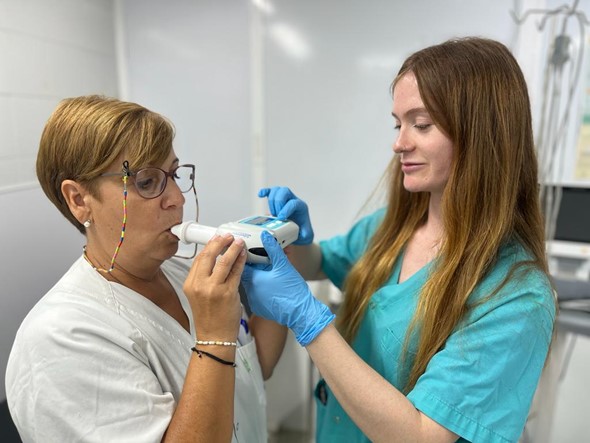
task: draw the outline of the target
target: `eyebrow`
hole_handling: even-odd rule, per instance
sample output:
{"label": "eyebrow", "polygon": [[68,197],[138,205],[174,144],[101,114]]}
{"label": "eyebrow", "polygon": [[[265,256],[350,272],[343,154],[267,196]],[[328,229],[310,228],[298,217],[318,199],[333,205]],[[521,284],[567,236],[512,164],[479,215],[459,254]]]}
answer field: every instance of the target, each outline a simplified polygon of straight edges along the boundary
{"label": "eyebrow", "polygon": [[[406,111],[404,115],[407,117],[412,117],[416,115],[422,114],[426,114],[429,115],[429,113],[426,109],[425,107],[418,107],[414,108],[409,109],[411,110]],[[391,114],[394,118],[399,120],[399,118],[393,111]]]}
{"label": "eyebrow", "polygon": [[178,166],[179,162],[179,158],[175,158],[172,162],[168,168],[169,169],[173,168],[177,166]]}

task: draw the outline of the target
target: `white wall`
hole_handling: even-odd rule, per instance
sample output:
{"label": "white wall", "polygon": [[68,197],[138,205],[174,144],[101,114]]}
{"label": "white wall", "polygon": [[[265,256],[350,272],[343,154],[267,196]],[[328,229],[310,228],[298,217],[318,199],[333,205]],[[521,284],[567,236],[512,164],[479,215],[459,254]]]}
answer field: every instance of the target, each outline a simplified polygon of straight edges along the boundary
{"label": "white wall", "polygon": [[249,3],[242,0],[209,1],[177,0],[164,2],[157,0],[125,0],[121,2],[125,45],[123,49],[127,66],[128,99],[138,102],[170,118],[176,126],[175,150],[182,162],[194,163],[196,167],[196,185],[200,203],[200,221],[205,224],[216,225],[248,215],[251,210],[250,178],[251,174],[250,145],[251,108],[250,91]]}
{"label": "white wall", "polygon": [[117,94],[117,81],[114,45],[113,4],[111,0],[0,0],[0,120],[0,269],[0,381],[0,402],[5,398],[4,376],[7,359],[17,327],[33,304],[53,285],[69,265],[81,252],[82,239],[49,202],[38,186],[35,174],[35,161],[38,143],[44,123],[59,100],[64,97],[92,93]]}

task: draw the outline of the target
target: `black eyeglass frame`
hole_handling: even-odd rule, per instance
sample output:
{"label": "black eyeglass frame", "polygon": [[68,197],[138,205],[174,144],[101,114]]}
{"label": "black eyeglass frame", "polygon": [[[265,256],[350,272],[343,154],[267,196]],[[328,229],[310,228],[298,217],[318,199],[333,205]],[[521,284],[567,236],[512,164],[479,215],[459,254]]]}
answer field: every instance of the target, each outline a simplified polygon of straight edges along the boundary
{"label": "black eyeglass frame", "polygon": [[163,184],[158,194],[147,198],[137,186],[134,180],[134,185],[139,195],[145,199],[153,199],[162,195],[166,188],[168,182],[168,178],[172,178],[174,181],[174,176],[177,170],[182,167],[186,167],[191,168],[191,172],[190,176],[191,180],[191,186],[186,191],[181,190],[182,193],[186,193],[193,189],[196,197],[195,182],[195,175],[196,167],[192,164],[185,164],[179,165],[169,172],[157,167],[150,167],[142,168],[135,172],[131,171],[129,168],[129,163],[126,159],[123,163],[123,172],[113,172],[100,174],[99,177],[120,176],[133,177],[145,170],[154,169],[161,171],[165,175],[165,180],[163,180]]}

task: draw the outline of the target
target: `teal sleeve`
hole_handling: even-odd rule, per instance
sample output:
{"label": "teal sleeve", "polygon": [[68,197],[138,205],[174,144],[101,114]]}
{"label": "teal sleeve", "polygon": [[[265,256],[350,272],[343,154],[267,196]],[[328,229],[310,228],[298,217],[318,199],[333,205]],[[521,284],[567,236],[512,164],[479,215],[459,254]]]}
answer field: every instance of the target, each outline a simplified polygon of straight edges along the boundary
{"label": "teal sleeve", "polygon": [[385,212],[385,207],[371,214],[360,219],[350,230],[346,235],[339,235],[327,240],[320,241],[320,246],[322,254],[322,270],[332,282],[336,286],[341,289],[348,273],[352,267],[365,251],[374,233],[383,219]]}
{"label": "teal sleeve", "polygon": [[[552,289],[546,276],[538,270],[521,268],[495,297],[489,300],[482,299],[447,341],[442,349],[431,359],[426,370],[408,396],[416,408],[440,424],[471,442],[516,442],[521,435],[550,345],[555,315],[555,307]],[[489,288],[498,284],[505,272],[501,271],[487,279],[480,287],[480,294],[489,294]]]}

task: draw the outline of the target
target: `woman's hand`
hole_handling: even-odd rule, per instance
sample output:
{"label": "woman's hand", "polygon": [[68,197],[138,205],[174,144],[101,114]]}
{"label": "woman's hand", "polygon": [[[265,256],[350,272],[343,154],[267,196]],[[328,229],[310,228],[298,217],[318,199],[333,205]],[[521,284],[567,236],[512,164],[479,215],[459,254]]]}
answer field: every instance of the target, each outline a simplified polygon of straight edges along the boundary
{"label": "woman's hand", "polygon": [[235,239],[229,234],[213,237],[196,258],[182,288],[189,300],[193,314],[197,335],[200,340],[212,340],[235,341],[238,334],[241,315],[241,306],[238,290],[240,279],[246,260],[246,255],[243,239]]}
{"label": "woman's hand", "polygon": [[292,244],[299,245],[305,245],[313,243],[314,233],[311,224],[308,207],[306,203],[300,199],[287,187],[272,187],[270,188],[263,188],[259,190],[258,196],[262,198],[267,196],[270,211],[272,215],[282,220],[291,220],[297,224],[300,228],[298,239]]}
{"label": "woman's hand", "polygon": [[288,260],[281,247],[270,233],[264,230],[261,234],[261,239],[271,261],[271,265],[247,265],[242,276],[242,280],[252,311],[258,315],[286,326],[293,330],[297,341],[303,346],[308,346],[324,328],[333,321],[334,317],[329,308],[314,297],[305,281]]}

